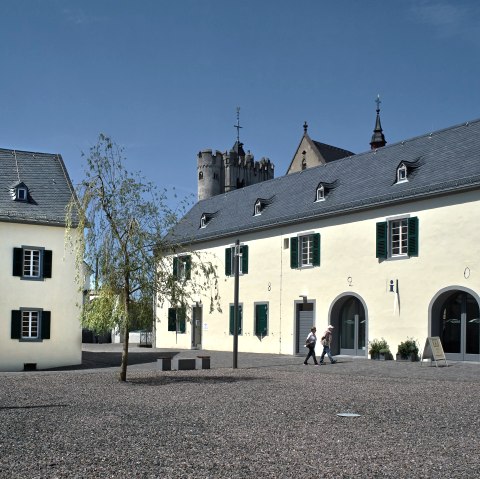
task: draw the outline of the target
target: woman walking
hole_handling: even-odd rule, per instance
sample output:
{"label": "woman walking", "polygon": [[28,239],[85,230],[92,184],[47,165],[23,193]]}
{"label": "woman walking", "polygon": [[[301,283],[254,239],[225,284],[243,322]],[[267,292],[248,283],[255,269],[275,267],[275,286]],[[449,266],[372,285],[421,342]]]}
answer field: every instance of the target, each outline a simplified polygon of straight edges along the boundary
{"label": "woman walking", "polygon": [[305,345],[308,349],[308,353],[305,359],[304,364],[304,365],[308,365],[308,359],[313,356],[314,363],[315,365],[319,365],[318,364],[315,353],[315,345],[317,340],[316,335],[316,328],[312,327],[310,332],[306,339]]}

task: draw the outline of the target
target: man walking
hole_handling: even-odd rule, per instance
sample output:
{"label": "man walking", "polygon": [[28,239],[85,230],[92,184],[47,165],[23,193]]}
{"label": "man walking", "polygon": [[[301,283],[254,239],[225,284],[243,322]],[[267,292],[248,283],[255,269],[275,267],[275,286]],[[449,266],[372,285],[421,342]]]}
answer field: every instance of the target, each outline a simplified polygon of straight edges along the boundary
{"label": "man walking", "polygon": [[326,353],[328,357],[329,358],[331,363],[334,364],[337,362],[333,359],[330,348],[332,339],[332,330],[335,328],[331,325],[330,324],[321,339],[321,341],[323,346],[323,350],[320,359],[319,364],[324,364],[324,357]]}

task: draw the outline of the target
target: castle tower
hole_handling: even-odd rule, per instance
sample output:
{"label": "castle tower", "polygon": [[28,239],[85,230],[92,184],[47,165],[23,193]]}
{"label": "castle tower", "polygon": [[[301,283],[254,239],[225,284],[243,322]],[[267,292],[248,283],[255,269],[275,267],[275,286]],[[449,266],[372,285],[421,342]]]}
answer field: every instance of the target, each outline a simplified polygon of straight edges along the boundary
{"label": "castle tower", "polygon": [[198,195],[198,199],[199,201],[212,196],[217,195],[225,191],[224,163],[222,154],[218,151],[213,152],[211,149],[206,149],[198,153],[197,160]]}
{"label": "castle tower", "polygon": [[381,125],[380,118],[380,103],[381,103],[379,95],[377,95],[377,99],[375,100],[377,104],[376,115],[376,122],[373,134],[371,140],[370,144],[372,150],[385,146],[387,142],[386,142]]}
{"label": "castle tower", "polygon": [[230,151],[226,151],[223,155],[218,151],[214,152],[210,149],[200,151],[197,158],[198,197],[198,201],[220,194],[251,185],[274,178],[274,166],[268,158],[262,158],[259,163],[254,161],[254,156],[248,151],[246,154],[240,141],[239,134],[241,127],[239,123],[239,108],[237,108],[237,125],[234,125],[237,130],[237,140]]}

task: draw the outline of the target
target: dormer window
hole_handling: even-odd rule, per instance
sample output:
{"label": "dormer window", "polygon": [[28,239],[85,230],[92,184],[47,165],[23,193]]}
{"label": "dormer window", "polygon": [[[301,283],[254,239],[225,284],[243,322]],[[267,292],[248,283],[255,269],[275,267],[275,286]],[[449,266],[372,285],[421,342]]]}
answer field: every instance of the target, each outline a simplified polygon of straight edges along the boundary
{"label": "dormer window", "polygon": [[254,206],[254,216],[260,216],[265,209],[266,208],[273,203],[275,196],[273,196],[269,198],[258,198],[255,203]]}
{"label": "dormer window", "polygon": [[200,222],[200,228],[205,228],[209,223],[211,219],[215,217],[217,213],[204,213],[201,215]]}
{"label": "dormer window", "polygon": [[256,216],[261,215],[262,209],[262,204],[260,200],[257,200],[254,207],[254,215]]}
{"label": "dormer window", "polygon": [[19,201],[27,201],[27,192],[26,188],[17,188],[17,189],[16,199]]}
{"label": "dormer window", "polygon": [[407,174],[407,166],[403,163],[401,163],[397,170],[397,183],[406,182],[408,181]]}
{"label": "dormer window", "polygon": [[23,182],[19,182],[11,187],[11,193],[13,200],[21,202],[28,202],[29,200],[29,192],[27,187]]}
{"label": "dormer window", "polygon": [[318,186],[316,192],[316,202],[325,200],[325,189],[323,185],[321,184],[319,185]]}

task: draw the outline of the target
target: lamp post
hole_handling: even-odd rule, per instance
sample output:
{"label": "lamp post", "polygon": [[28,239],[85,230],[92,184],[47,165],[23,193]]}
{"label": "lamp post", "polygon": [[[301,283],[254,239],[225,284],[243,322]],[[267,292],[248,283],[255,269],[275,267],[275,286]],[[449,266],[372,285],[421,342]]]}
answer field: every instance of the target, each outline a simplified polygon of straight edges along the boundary
{"label": "lamp post", "polygon": [[234,258],[234,303],[233,342],[233,368],[236,369],[238,362],[238,335],[239,313],[239,262],[241,255],[241,250],[238,238],[235,243]]}

